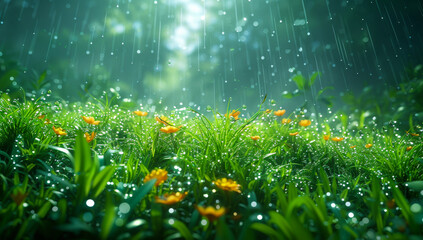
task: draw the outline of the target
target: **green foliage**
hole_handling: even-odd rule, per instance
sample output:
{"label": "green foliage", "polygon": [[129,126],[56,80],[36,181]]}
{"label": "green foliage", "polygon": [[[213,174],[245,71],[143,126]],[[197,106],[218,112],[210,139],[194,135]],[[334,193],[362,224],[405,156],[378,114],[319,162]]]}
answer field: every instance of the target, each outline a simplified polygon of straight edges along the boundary
{"label": "green foliage", "polygon": [[[6,238],[27,238],[59,236],[63,238],[138,239],[212,239],[255,239],[259,238],[280,239],[336,239],[390,237],[408,238],[423,234],[421,185],[423,150],[418,121],[412,120],[413,130],[408,134],[394,126],[370,129],[364,122],[360,131],[352,131],[350,126],[353,122],[349,115],[338,113],[305,127],[299,126],[298,121],[309,118],[302,112],[287,113],[293,122],[282,124],[278,117],[262,111],[260,106],[257,112],[250,117],[241,110],[237,120],[227,106],[226,115],[214,110],[211,118],[197,111],[174,110],[163,114],[170,118],[165,122],[180,129],[174,133],[165,133],[159,130],[166,124],[156,122],[155,116],[140,117],[116,105],[114,97],[105,96],[90,103],[45,102],[40,99],[20,103],[1,100],[2,111],[6,114],[6,119],[0,119],[2,146],[0,150],[0,234]],[[208,221],[197,211],[192,211],[194,205],[225,207],[226,214],[214,221]],[[171,205],[160,204],[154,200],[172,192],[188,192],[185,198]],[[214,181],[223,177],[237,181],[241,193],[221,190]],[[144,183],[145,177],[156,168],[168,170],[167,180],[155,187],[156,179]],[[39,115],[47,116],[56,127],[62,127],[68,135],[58,137]],[[80,116],[91,116],[100,121],[100,125],[89,125]],[[96,132],[94,140],[89,144],[83,134]],[[323,135],[345,138],[339,142],[324,139]],[[261,136],[257,141],[250,136]]]}

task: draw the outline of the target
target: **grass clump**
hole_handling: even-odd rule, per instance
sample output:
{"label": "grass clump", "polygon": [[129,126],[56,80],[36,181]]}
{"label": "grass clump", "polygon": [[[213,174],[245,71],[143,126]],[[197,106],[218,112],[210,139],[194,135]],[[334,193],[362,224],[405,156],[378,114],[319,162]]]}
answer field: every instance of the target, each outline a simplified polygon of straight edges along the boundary
{"label": "grass clump", "polygon": [[358,129],[341,114],[315,119],[299,111],[290,114],[281,109],[258,110],[251,116],[229,108],[223,114],[216,111],[203,113],[190,109],[179,109],[157,113],[141,109],[126,109],[113,103],[113,99],[93,99],[93,103],[68,103],[61,101],[50,103],[43,98],[27,100],[21,103],[2,98],[0,102],[1,114],[7,117],[0,119],[0,178],[2,185],[0,192],[0,232],[5,238],[98,239],[256,239],[262,237],[270,239],[355,238],[411,238],[423,235],[423,180],[423,152],[419,125],[414,126],[407,132],[392,125],[381,127],[370,124]]}

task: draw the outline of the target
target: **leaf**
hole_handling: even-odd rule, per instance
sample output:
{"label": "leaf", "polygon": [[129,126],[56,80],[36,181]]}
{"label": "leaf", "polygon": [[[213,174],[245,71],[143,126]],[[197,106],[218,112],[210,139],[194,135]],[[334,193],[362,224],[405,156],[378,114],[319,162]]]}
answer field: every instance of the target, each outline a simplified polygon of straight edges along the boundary
{"label": "leaf", "polygon": [[282,93],[282,97],[289,99],[293,98],[294,96],[292,93],[285,91]]}
{"label": "leaf", "polygon": [[106,200],[105,213],[102,221],[100,233],[101,239],[107,239],[109,235],[113,228],[113,224],[116,218],[115,207],[113,203],[111,193],[107,192],[106,196]]}
{"label": "leaf", "polygon": [[320,72],[314,72],[310,78],[309,85],[308,83],[308,88],[310,88],[314,83],[317,77],[321,75]]}
{"label": "leaf", "polygon": [[176,229],[181,235],[184,239],[188,240],[192,240],[194,239],[190,231],[183,222],[180,221],[175,219],[166,219],[165,222],[170,226]]}
{"label": "leaf", "polygon": [[113,176],[115,168],[114,166],[107,166],[97,174],[96,175],[93,180],[92,189],[94,192],[93,196],[96,197],[103,191],[107,183],[112,176]]}
{"label": "leaf", "polygon": [[37,214],[41,219],[44,218],[51,208],[51,202],[47,201],[46,201],[42,207],[40,209]]}
{"label": "leaf", "polygon": [[219,240],[235,240],[234,234],[233,234],[228,226],[225,221],[224,218],[220,218],[218,221],[217,228],[216,239]]}
{"label": "leaf", "polygon": [[81,202],[83,198],[85,198],[89,194],[92,183],[92,179],[94,175],[95,169],[93,158],[92,160],[91,155],[90,149],[87,142],[83,136],[82,132],[80,130],[77,134],[75,148],[74,158],[74,162],[75,180],[78,185],[78,198]]}
{"label": "leaf", "polygon": [[272,239],[283,239],[283,236],[279,233],[269,226],[265,224],[261,223],[254,223],[250,225],[250,228],[260,232],[266,235]]}
{"label": "leaf", "polygon": [[407,181],[406,186],[409,188],[415,191],[419,192],[423,190],[423,181],[411,181],[413,182],[408,182]]}
{"label": "leaf", "polygon": [[303,74],[298,74],[293,77],[292,78],[292,79],[296,84],[299,90],[305,90],[305,78],[301,75]]}

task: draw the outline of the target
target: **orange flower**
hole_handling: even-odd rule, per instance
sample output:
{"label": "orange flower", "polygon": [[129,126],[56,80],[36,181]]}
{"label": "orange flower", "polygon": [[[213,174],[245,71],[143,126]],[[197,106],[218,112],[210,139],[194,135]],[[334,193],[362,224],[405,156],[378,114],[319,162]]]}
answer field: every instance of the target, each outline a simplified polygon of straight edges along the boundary
{"label": "orange flower", "polygon": [[260,139],[260,136],[251,136],[251,139],[255,141]]}
{"label": "orange flower", "polygon": [[410,151],[412,148],[412,146],[409,146],[405,149],[408,151]]}
{"label": "orange flower", "polygon": [[41,115],[36,118],[40,119],[43,119],[45,116],[46,115]]}
{"label": "orange flower", "polygon": [[239,190],[240,186],[236,181],[230,179],[222,178],[212,182],[219,188],[226,191],[234,191],[240,193],[241,193],[240,188]]}
{"label": "orange flower", "polygon": [[91,135],[88,133],[86,133],[84,134],[87,142],[89,143],[93,140],[96,135],[96,133],[94,132],[92,132]]}
{"label": "orange flower", "polygon": [[164,127],[160,128],[160,132],[161,131],[165,133],[174,133],[180,130],[179,129],[179,128],[172,126],[169,125],[169,126]]}
{"label": "orange flower", "polygon": [[284,109],[282,110],[278,110],[274,112],[274,115],[279,116],[283,116],[285,114],[286,110]]}
{"label": "orange flower", "polygon": [[356,145],[354,145],[350,147],[351,149],[356,148]]}
{"label": "orange flower", "polygon": [[412,135],[410,136],[415,136],[416,137],[420,135],[416,133],[409,133],[409,131],[406,131],[406,133]]}
{"label": "orange flower", "polygon": [[328,141],[330,139],[330,135],[323,135],[323,139],[326,141]]}
{"label": "orange flower", "polygon": [[142,116],[143,117],[148,115],[148,112],[145,112],[137,110],[132,113],[136,114],[138,116]]}
{"label": "orange flower", "polygon": [[183,199],[187,194],[189,192],[180,193],[182,192],[178,192],[169,194],[166,193],[161,197],[156,196],[155,199],[156,202],[162,204],[168,205],[172,205],[179,202],[183,200]]}
{"label": "orange flower", "polygon": [[311,121],[309,120],[301,120],[299,123],[300,126],[305,127],[309,126],[311,123]]}
{"label": "orange flower", "polygon": [[226,210],[224,207],[217,209],[211,206],[209,206],[205,208],[201,206],[196,206],[196,208],[201,215],[205,217],[211,222],[219,218],[225,214]]}
{"label": "orange flower", "polygon": [[289,135],[294,136],[298,135],[299,133],[300,132],[295,132],[293,133],[289,133]]}
{"label": "orange flower", "polygon": [[331,139],[333,140],[331,141],[340,142],[345,139],[340,137],[335,137]]}
{"label": "orange flower", "polygon": [[369,143],[365,145],[365,149],[366,147],[367,149],[372,147],[374,145]]}
{"label": "orange flower", "polygon": [[97,125],[101,122],[99,121],[95,121],[94,117],[88,117],[82,116],[83,120],[87,123],[90,124]]}
{"label": "orange flower", "polygon": [[292,120],[288,118],[287,120],[287,118],[283,118],[282,120],[282,124],[289,124]]}
{"label": "orange flower", "polygon": [[58,136],[60,136],[58,135],[63,136],[68,134],[63,129],[59,127],[60,128],[55,128],[53,125],[53,130]]}
{"label": "orange flower", "polygon": [[152,170],[150,174],[147,175],[144,179],[144,183],[145,183],[153,179],[156,179],[155,187],[156,185],[156,187],[160,185],[166,181],[168,177],[168,173],[166,170],[162,169],[158,169],[156,170]]}
{"label": "orange flower", "polygon": [[[240,111],[232,110],[231,114],[230,112],[228,118],[232,117],[236,120],[237,120],[239,119],[238,115],[239,117]],[[225,114],[225,117],[227,117],[227,114]]]}
{"label": "orange flower", "polygon": [[169,121],[167,120],[170,120],[166,117],[162,115],[161,117],[156,116],[155,118],[157,122],[167,125],[169,125]]}

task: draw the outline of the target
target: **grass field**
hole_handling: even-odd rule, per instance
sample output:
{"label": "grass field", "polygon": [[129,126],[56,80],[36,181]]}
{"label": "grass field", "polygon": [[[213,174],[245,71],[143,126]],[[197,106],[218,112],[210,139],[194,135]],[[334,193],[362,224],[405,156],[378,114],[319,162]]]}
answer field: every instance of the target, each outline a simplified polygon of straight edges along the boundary
{"label": "grass field", "polygon": [[18,102],[12,102],[3,97],[0,101],[0,232],[3,239],[255,239],[382,239],[421,239],[423,235],[423,146],[420,124],[411,125],[405,130],[392,123],[382,126],[368,122],[362,125],[339,113],[333,113],[325,117],[312,117],[309,113],[281,111],[283,107],[261,105],[253,116],[235,106],[230,106],[220,113],[212,110],[205,111],[183,108],[156,112],[113,105],[111,99],[103,98],[84,103],[51,102],[42,97]]}

